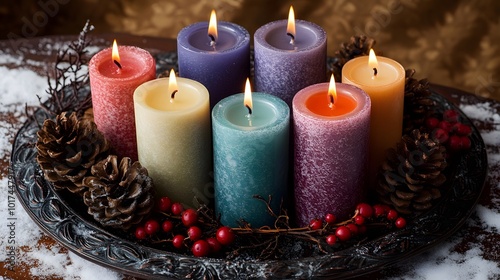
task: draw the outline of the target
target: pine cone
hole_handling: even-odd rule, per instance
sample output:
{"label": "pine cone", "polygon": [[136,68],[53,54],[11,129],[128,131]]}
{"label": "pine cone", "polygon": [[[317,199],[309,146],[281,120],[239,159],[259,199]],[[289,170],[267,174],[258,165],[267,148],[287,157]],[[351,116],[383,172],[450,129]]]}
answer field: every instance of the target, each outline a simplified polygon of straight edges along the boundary
{"label": "pine cone", "polygon": [[83,196],[84,202],[88,207],[88,213],[94,217],[94,219],[103,225],[127,230],[132,226],[141,222],[143,218],[149,215],[154,205],[153,188],[152,180],[148,175],[147,169],[143,168],[139,162],[132,163],[131,159],[126,157],[121,160],[119,164],[116,155],[112,155],[92,166],[91,171],[93,176],[85,177],[83,183],[88,189]]}
{"label": "pine cone", "polygon": [[55,122],[49,119],[45,120],[43,125],[37,134],[38,138],[36,146],[38,151],[37,160],[41,167],[47,180],[53,183],[55,189],[67,189],[74,193],[82,194],[85,188],[82,184],[82,180],[90,171],[90,167],[96,162],[106,157],[109,149],[109,144],[93,122],[84,120],[79,121],[75,112],[71,113],[63,112],[57,116]]}
{"label": "pine cone", "polygon": [[334,61],[330,69],[334,75],[336,81],[340,82],[342,69],[345,63],[352,59],[356,57],[369,55],[369,51],[374,46],[376,42],[373,38],[369,38],[363,35],[351,36],[349,43],[342,43],[340,50],[336,51],[333,57]]}
{"label": "pine cone", "polygon": [[445,156],[446,148],[431,138],[426,133],[422,133],[418,130],[414,130],[408,135],[404,135],[398,144],[396,149],[390,149],[386,161],[382,164],[381,171],[378,176],[379,183],[376,187],[380,200],[384,203],[394,206],[399,212],[406,214],[418,213],[428,209],[432,206],[432,202],[442,196],[439,188],[446,180],[445,176],[442,172],[447,165]]}
{"label": "pine cone", "polygon": [[419,80],[412,78],[416,71],[413,69],[406,69],[405,87],[404,110],[404,135],[410,132],[414,129],[421,129],[426,118],[433,112],[433,108],[436,104],[434,100],[430,98],[431,94],[428,79]]}

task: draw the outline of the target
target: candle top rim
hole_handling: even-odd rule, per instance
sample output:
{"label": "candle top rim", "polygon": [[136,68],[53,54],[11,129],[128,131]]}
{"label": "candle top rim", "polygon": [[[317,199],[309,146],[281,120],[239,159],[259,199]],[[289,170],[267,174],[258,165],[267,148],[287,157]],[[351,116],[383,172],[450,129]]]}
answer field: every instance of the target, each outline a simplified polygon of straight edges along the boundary
{"label": "candle top rim", "polygon": [[[189,114],[194,111],[198,110],[197,108],[203,104],[209,102],[209,95],[208,91],[204,85],[194,80],[188,79],[189,78],[176,77],[179,88],[186,86],[192,87],[197,89],[200,96],[202,97],[198,99],[198,102],[194,103],[190,106],[181,110],[169,110],[159,109],[146,104],[146,98],[152,87],[165,86],[167,89],[168,87],[169,76],[164,78],[158,78],[144,83],[137,87],[134,93],[133,98],[136,105],[154,112],[161,114]],[[166,97],[171,95],[165,91]]]}
{"label": "candle top rim", "polygon": [[[248,31],[243,27],[237,24],[231,22],[225,21],[217,21],[217,28],[220,36],[221,32],[227,32],[227,30],[234,30],[239,31],[234,33],[228,31],[228,34],[235,35],[236,43],[232,47],[225,49],[215,51],[218,53],[222,53],[231,52],[236,49],[238,49],[250,43],[250,35]],[[178,46],[190,51],[205,53],[214,53],[214,50],[204,50],[194,46],[189,43],[189,40],[192,34],[202,29],[207,33],[207,40],[208,38],[208,31],[209,21],[200,21],[202,22],[197,22],[183,28],[178,32],[177,38]]]}
{"label": "candle top rim", "polygon": [[[361,67],[371,69],[368,64],[369,56],[363,56],[357,57],[348,61],[344,66],[342,72],[342,78],[363,86],[374,86],[382,88],[385,87],[390,87],[393,85],[398,83],[401,79],[405,79],[405,70],[403,66],[397,61],[387,57],[377,55],[377,60],[380,69],[382,65],[393,68],[397,74],[393,80],[383,83],[376,84],[372,82],[366,82],[366,80],[353,80],[353,72]],[[379,70],[378,75],[383,75]],[[351,70],[348,73],[347,70]]]}
{"label": "candle top rim", "polygon": [[[92,57],[89,62],[88,67],[89,72],[92,72],[100,76],[99,80],[100,79],[109,81],[120,80],[124,82],[129,81],[135,80],[145,75],[149,71],[149,67],[142,67],[137,69],[143,71],[135,71],[133,75],[128,76],[124,77],[111,77],[102,73],[99,69],[102,64],[108,62],[113,64],[111,53],[112,55],[112,47],[107,48],[103,49],[94,55]],[[119,45],[118,48],[121,58],[123,59],[126,57],[132,58],[133,60],[137,61],[146,66],[152,64],[154,69],[156,64],[155,60],[150,53],[146,50],[139,47],[126,45]],[[133,53],[133,56],[128,54]]]}
{"label": "candle top rim", "polygon": [[[266,24],[257,29],[254,35],[254,44],[257,43],[267,48],[271,49],[275,51],[293,54],[294,53],[299,53],[319,48],[323,46],[327,39],[327,35],[325,30],[320,26],[312,22],[300,19],[295,19],[296,28],[300,27],[298,26],[304,27],[314,33],[318,39],[310,45],[306,47],[297,49],[297,50],[292,52],[289,50],[282,49],[274,46],[267,41],[266,37],[269,32],[278,28],[284,27],[285,32],[288,21],[286,18],[281,20],[273,21]],[[283,34],[286,35],[286,33]]]}
{"label": "candle top rim", "polygon": [[[255,110],[255,105],[260,102],[266,103],[273,107],[275,118],[270,122],[264,125],[257,126],[255,127],[238,125],[230,121],[226,118],[226,114],[229,108],[233,106],[241,106],[242,110],[246,110],[243,104],[244,97],[244,93],[237,93],[223,99],[216,104],[212,110],[212,119],[217,121],[220,125],[239,131],[249,132],[254,131],[256,132],[270,129],[280,127],[290,119],[290,107],[281,99],[273,95],[261,92],[252,92],[252,97],[254,105],[254,112]],[[214,125],[217,122],[213,121]]]}
{"label": "candle top rim", "polygon": [[324,83],[320,83],[309,86],[297,92],[292,102],[293,114],[297,113],[311,119],[333,121],[342,121],[355,118],[371,108],[371,100],[368,94],[363,90],[353,85],[335,82],[338,95],[348,95],[356,101],[357,105],[353,110],[345,114],[337,116],[327,116],[315,113],[308,108],[305,101],[307,100],[309,96],[324,92],[326,100],[326,94],[330,83],[326,82]]}

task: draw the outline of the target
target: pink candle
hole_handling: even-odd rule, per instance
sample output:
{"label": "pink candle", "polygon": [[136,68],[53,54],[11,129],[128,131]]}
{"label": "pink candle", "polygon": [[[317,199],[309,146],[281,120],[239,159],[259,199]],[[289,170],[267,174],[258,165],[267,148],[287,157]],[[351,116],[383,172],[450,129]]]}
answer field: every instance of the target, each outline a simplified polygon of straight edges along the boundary
{"label": "pink candle", "polygon": [[310,86],[298,92],[293,99],[293,117],[295,148],[295,205],[297,220],[300,226],[306,226],[313,218],[324,217],[328,212],[342,219],[346,218],[363,197],[365,172],[367,168],[371,102],[367,94],[359,88],[345,84],[336,84],[337,89],[335,98],[329,94],[329,83],[323,83]]}
{"label": "pink candle", "polygon": [[113,57],[112,52],[112,48],[104,49],[92,57],[89,64],[89,70],[94,118],[94,120],[98,128],[111,143],[117,155],[129,157],[137,161],[137,148],[134,111],[133,94],[136,88],[144,82],[154,79],[156,75],[156,69],[155,62],[150,53],[140,48],[129,46],[120,46],[118,49],[119,57]]}

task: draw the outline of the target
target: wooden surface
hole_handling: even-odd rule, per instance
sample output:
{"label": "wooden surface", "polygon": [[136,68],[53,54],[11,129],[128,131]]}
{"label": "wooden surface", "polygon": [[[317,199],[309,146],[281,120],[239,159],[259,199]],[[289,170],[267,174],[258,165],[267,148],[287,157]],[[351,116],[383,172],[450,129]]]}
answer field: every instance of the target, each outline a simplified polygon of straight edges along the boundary
{"label": "wooden surface", "polygon": [[[26,60],[42,62],[38,64],[22,64],[5,63],[0,66],[6,66],[12,69],[24,67],[32,70],[42,75],[46,73],[54,61],[56,51],[49,49],[56,44],[64,44],[76,37],[43,37],[20,42],[0,41],[0,48],[4,54],[17,55]],[[482,226],[472,222],[468,222],[451,238],[457,245],[453,248],[454,252],[465,252],[472,248],[479,248],[482,258],[495,262],[500,267],[500,255],[498,251],[500,240],[500,235],[494,227]],[[149,38],[115,34],[111,36],[102,36],[94,39],[93,45],[102,48],[110,46],[112,38],[116,36],[120,44],[136,45],[145,48],[154,54],[163,51],[175,51],[175,40]],[[465,92],[440,86],[432,86],[436,91],[446,97],[455,104],[475,104],[489,102],[496,112],[500,114],[500,105],[498,101],[483,99]],[[483,193],[479,202],[483,206],[498,213],[500,209],[498,203],[500,196],[500,191],[497,186],[500,178],[489,176]],[[30,267],[38,265],[35,259],[26,263],[17,264],[15,274],[5,268],[5,262],[0,262],[0,275],[12,279],[40,279],[30,274]],[[383,279],[389,276],[403,276],[410,272],[405,264],[369,275],[365,279]],[[0,125],[11,126],[10,135],[0,135],[0,137],[8,137],[11,142],[15,132],[22,124],[14,115],[1,112],[0,117]],[[38,243],[50,248],[56,248],[61,254],[68,254],[67,250],[45,234]],[[486,121],[473,119],[474,124],[479,128],[482,133],[489,132],[495,128],[495,124]],[[5,158],[0,159],[0,178],[8,176],[9,153]],[[489,167],[491,171],[498,173],[500,167],[498,162],[492,162]],[[21,250],[36,250],[37,247],[35,243],[33,246],[19,248]],[[488,151],[498,153],[498,147],[488,147]],[[14,44],[20,49],[11,49]],[[136,279],[131,277],[124,276],[124,279]],[[473,220],[478,218],[474,215],[469,219]],[[57,275],[52,279],[63,279]],[[35,52],[29,51],[36,48]],[[17,211],[25,211],[21,209]]]}

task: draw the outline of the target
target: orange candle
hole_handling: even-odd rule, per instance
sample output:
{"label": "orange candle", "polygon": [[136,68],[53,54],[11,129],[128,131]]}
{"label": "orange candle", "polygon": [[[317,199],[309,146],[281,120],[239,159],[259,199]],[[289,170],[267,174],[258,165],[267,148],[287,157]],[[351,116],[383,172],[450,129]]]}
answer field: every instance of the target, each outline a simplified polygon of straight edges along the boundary
{"label": "orange candle", "polygon": [[335,84],[332,79],[330,84],[326,83],[316,84],[303,89],[296,94],[292,101],[295,149],[295,205],[298,223],[302,226],[307,225],[311,219],[323,216],[328,213],[332,213],[342,219],[347,217],[363,197],[368,156],[368,150],[370,115],[371,102],[367,94],[362,90],[351,85],[341,84]]}

